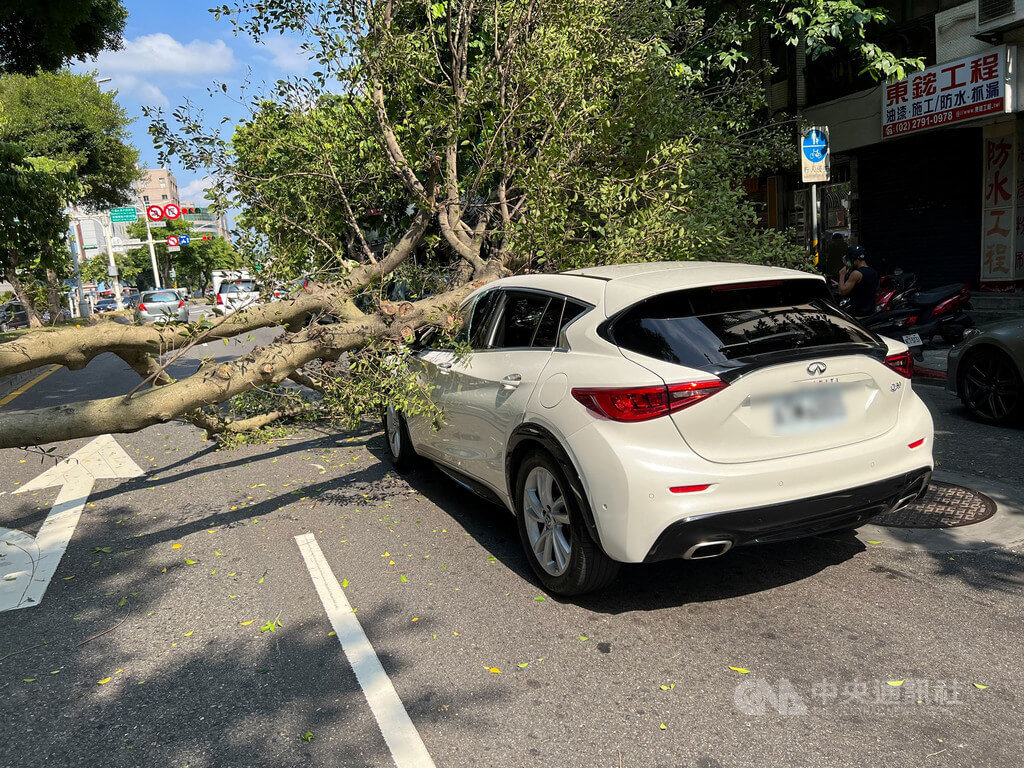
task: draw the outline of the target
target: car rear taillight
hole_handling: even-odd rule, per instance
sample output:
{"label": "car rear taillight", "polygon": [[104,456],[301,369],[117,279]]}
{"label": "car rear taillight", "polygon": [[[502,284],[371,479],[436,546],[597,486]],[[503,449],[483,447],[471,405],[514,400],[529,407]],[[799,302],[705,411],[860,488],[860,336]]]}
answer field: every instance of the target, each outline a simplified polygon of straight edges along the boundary
{"label": "car rear taillight", "polygon": [[910,351],[888,356],[885,360],[885,365],[906,378],[911,378],[914,368],[913,358]]}
{"label": "car rear taillight", "polygon": [[898,324],[903,327],[914,324],[918,321],[918,316],[909,316],[901,320],[900,320]]}
{"label": "car rear taillight", "polygon": [[729,284],[712,286],[712,291],[718,292],[753,288],[777,286],[781,284],[782,280],[769,280],[763,281]]}
{"label": "car rear taillight", "polygon": [[185,305],[183,300],[180,300],[178,306],[179,309],[183,307]]}
{"label": "car rear taillight", "polygon": [[142,312],[146,312],[147,310],[144,304],[140,303],[138,306],[139,311]]}
{"label": "car rear taillight", "polygon": [[689,382],[671,385],[627,388],[573,388],[572,393],[573,397],[595,414],[620,422],[632,422],[652,419],[687,408],[725,388],[727,384],[719,380]]}
{"label": "car rear taillight", "polygon": [[216,297],[216,304],[221,305],[225,304],[224,303],[222,295],[218,293]]}

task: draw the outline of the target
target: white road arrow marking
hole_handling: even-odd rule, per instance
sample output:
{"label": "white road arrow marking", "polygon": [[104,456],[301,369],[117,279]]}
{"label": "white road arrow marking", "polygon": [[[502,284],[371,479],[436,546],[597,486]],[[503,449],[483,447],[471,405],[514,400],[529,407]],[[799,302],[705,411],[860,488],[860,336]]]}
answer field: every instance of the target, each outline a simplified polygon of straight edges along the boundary
{"label": "white road arrow marking", "polygon": [[62,487],[36,538],[18,530],[0,527],[0,612],[39,604],[69,543],[96,479],[127,478],[142,476],[143,472],[110,435],[104,435],[95,439],[58,464],[44,472],[15,492],[37,491],[57,485]]}

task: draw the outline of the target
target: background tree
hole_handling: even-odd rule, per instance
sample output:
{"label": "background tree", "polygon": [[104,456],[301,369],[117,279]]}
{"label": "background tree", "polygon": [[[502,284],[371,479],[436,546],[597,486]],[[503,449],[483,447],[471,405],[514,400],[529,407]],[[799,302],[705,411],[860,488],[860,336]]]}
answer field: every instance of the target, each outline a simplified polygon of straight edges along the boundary
{"label": "background tree", "polygon": [[141,176],[136,167],[139,151],[130,144],[127,131],[131,121],[116,100],[116,92],[102,91],[91,76],[62,71],[31,76],[13,75],[0,78],[0,107],[4,113],[0,125],[0,140],[20,144],[29,157],[44,157],[56,161],[73,163],[80,185],[79,194],[70,202],[96,211],[132,202],[132,184]]}
{"label": "background tree", "polygon": [[[279,83],[271,99],[261,99],[230,138],[211,133],[187,104],[168,117],[156,112],[150,129],[164,156],[218,178],[213,191],[217,204],[241,207],[241,248],[272,280],[311,274],[310,288],[291,298],[183,329],[107,325],[59,331],[0,346],[0,373],[56,362],[79,368],[102,351],[118,353],[154,387],[121,397],[0,416],[0,446],[35,444],[108,431],[130,431],[182,415],[213,433],[242,430],[294,411],[291,403],[233,424],[208,407],[257,386],[269,387],[288,377],[322,392],[312,410],[353,422],[391,402],[409,411],[431,407],[405,366],[401,342],[423,323],[451,327],[458,303],[478,286],[510,272],[637,260],[710,258],[794,265],[807,264],[804,253],[779,233],[760,231],[739,182],[780,159],[788,133],[763,118],[763,74],[742,59],[751,31],[765,29],[812,51],[846,43],[860,49],[870,70],[914,65],[862,46],[864,26],[879,18],[854,2],[818,0],[807,6],[767,3],[729,12],[667,0],[385,0],[346,5],[322,1],[255,0],[215,9],[257,40],[268,34],[299,34],[317,69],[310,78]],[[172,381],[162,372],[161,357],[192,345],[266,326],[281,327],[279,339],[232,362],[202,366],[193,376]],[[383,288],[398,270],[432,285],[432,295],[395,303]],[[316,312],[328,315],[330,324],[305,324]],[[333,363],[347,351],[348,367],[340,375]]]}
{"label": "background tree", "polygon": [[[174,284],[170,277],[171,267],[175,270],[177,283],[192,288],[202,288],[210,283],[212,270],[237,268],[241,266],[241,260],[230,244],[220,238],[203,241],[201,233],[194,229],[190,222],[180,219],[167,221],[167,227],[152,230],[155,242],[154,249],[163,286]],[[140,286],[153,287],[152,269],[148,246],[129,250],[126,258],[131,261]],[[190,244],[173,253],[169,251],[166,240],[171,235],[178,236],[187,235],[190,239]],[[141,220],[128,225],[127,231],[131,237],[143,240],[147,237],[145,222]]]}
{"label": "background tree", "polygon": [[128,13],[119,0],[3,0],[0,4],[0,71],[32,75],[39,69],[48,70],[60,69],[73,60],[81,60],[98,55],[104,49],[120,49],[123,44],[123,32]]}
{"label": "background tree", "polygon": [[32,282],[39,277],[40,271],[58,268],[65,258],[60,245],[68,226],[64,202],[72,195],[77,184],[71,164],[27,157],[24,149],[16,144],[0,141],[0,262],[0,271],[26,309],[30,327],[40,327],[41,323],[33,298]]}

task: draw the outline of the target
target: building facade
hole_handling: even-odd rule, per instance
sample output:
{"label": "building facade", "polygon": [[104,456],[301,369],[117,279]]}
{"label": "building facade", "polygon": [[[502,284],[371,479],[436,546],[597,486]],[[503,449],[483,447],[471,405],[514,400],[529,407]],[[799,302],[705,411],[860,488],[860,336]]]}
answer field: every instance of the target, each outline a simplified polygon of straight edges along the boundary
{"label": "building facade", "polygon": [[[811,63],[797,51],[784,58],[768,86],[773,111],[799,114],[803,123],[829,126],[832,157],[830,182],[819,187],[819,227],[823,245],[836,233],[865,248],[870,262],[884,273],[898,268],[916,273],[925,287],[961,281],[983,291],[1024,292],[1024,100],[1019,96],[1024,80],[1019,71],[1019,57],[1024,51],[1024,0],[916,0],[882,3],[895,22],[879,32],[878,43],[898,54],[923,58],[926,68],[898,82],[876,83],[859,73],[860,66],[853,57],[836,54]],[[788,173],[757,183],[767,217],[810,240],[809,189]]]}

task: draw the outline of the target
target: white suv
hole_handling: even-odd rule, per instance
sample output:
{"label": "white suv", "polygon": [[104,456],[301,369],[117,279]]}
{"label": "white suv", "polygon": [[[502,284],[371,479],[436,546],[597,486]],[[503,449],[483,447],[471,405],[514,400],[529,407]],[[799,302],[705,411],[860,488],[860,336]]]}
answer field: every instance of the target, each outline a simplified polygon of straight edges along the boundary
{"label": "white suv", "polygon": [[545,587],[558,594],[577,594],[604,586],[614,578],[620,563],[717,557],[735,546],[771,542],[858,526],[877,514],[909,503],[925,490],[932,472],[933,419],[911,387],[912,358],[904,344],[878,337],[833,306],[822,278],[795,271],[738,264],[680,262],[631,264],[501,279],[475,292],[465,304],[463,336],[475,350],[468,357],[425,343],[413,355],[445,416],[442,428],[388,409],[384,415],[387,449],[396,467],[406,469],[417,455],[428,458],[459,482],[513,511],[530,564]]}

